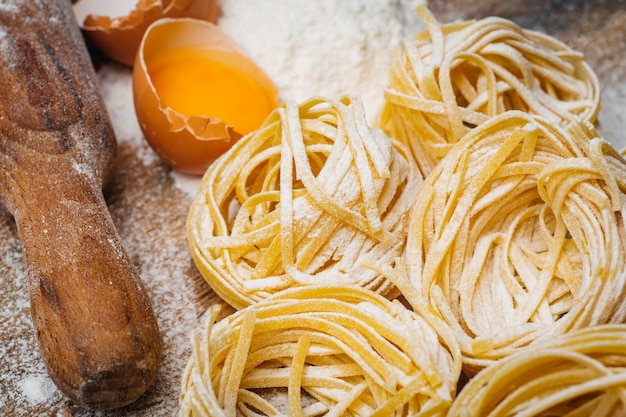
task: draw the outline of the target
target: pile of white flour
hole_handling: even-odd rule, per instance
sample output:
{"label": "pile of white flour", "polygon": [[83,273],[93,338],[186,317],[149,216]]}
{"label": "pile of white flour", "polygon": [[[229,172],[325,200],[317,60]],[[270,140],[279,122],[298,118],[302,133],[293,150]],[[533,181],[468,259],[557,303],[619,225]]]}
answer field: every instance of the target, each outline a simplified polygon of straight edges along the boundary
{"label": "pile of white flour", "polygon": [[302,101],[310,97],[319,95],[334,98],[347,94],[359,95],[363,99],[368,120],[373,124],[384,103],[383,93],[388,78],[391,50],[404,38],[424,28],[414,9],[424,0],[263,0],[221,0],[220,5],[223,13],[218,20],[219,27],[239,44],[242,48],[273,80],[279,89],[283,100]]}

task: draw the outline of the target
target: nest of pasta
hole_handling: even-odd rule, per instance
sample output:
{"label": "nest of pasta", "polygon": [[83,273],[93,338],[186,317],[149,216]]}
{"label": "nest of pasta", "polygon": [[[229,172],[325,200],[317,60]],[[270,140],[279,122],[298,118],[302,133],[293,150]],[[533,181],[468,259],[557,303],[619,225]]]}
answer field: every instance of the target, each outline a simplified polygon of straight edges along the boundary
{"label": "nest of pasta", "polygon": [[194,334],[192,356],[183,374],[179,410],[181,416],[311,416],[315,415],[394,416],[444,416],[454,397],[461,367],[458,347],[448,328],[434,317],[422,318],[402,305],[362,288],[308,286],[291,288],[239,311],[214,324],[219,307],[212,308],[204,337]]}
{"label": "nest of pasta", "polygon": [[548,340],[529,349],[498,361],[475,376],[462,390],[448,413],[448,417],[482,416],[519,417],[549,416],[580,417],[594,416],[603,417],[626,415],[626,324],[613,324],[575,330],[566,335]]}
{"label": "nest of pasta", "polygon": [[539,339],[556,337],[577,328],[626,320],[626,231],[624,223],[626,196],[626,161],[587,124],[579,124],[566,131],[540,117],[516,111],[510,111],[497,116],[474,129],[456,144],[425,181],[419,192],[410,222],[406,255],[410,280],[417,294],[410,299],[424,299],[448,322],[461,346],[466,369],[471,373],[519,350]]}
{"label": "nest of pasta", "polygon": [[240,309],[290,287],[329,283],[360,286],[384,295],[394,294],[394,286],[373,269],[363,267],[362,262],[372,260],[383,265],[392,265],[405,251],[407,217],[422,179],[403,146],[387,137],[381,130],[368,127],[361,101],[356,97],[346,97],[340,100],[313,98],[299,105],[289,102],[274,111],[260,128],[241,139],[206,171],[188,216],[187,229],[191,252],[199,270],[218,295],[234,307]]}
{"label": "nest of pasta", "polygon": [[566,128],[577,120],[594,122],[600,107],[600,91],[598,79],[581,54],[550,36],[522,28],[504,18],[490,17],[476,21],[439,25],[424,5],[417,9],[428,29],[409,38],[394,51],[390,73],[390,82],[385,94],[387,103],[380,123],[391,135],[409,146],[425,177],[459,139],[472,128],[505,111],[518,110],[543,116],[548,120]]}

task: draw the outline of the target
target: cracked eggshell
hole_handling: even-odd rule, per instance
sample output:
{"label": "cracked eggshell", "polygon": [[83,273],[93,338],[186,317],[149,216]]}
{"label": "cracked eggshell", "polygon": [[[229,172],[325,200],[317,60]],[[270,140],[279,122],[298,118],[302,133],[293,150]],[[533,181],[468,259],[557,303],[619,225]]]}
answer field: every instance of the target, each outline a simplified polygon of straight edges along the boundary
{"label": "cracked eggshell", "polygon": [[220,62],[242,72],[261,88],[271,109],[277,108],[280,104],[279,92],[273,82],[255,62],[241,51],[237,44],[212,23],[203,20],[182,18],[178,19],[169,19],[165,18],[153,23],[147,30],[141,42],[133,69],[133,95],[135,109],[140,126],[148,143],[166,164],[180,172],[193,175],[202,175],[214,160],[229,149],[242,135],[218,118],[201,116],[187,116],[165,105],[160,98],[151,80],[148,66],[151,57],[162,52],[168,48],[195,47],[210,49],[213,56],[221,57]]}
{"label": "cracked eggshell", "polygon": [[[108,57],[125,65],[132,66],[141,40],[147,28],[158,19],[166,17],[175,18],[189,17],[213,22],[217,20],[218,9],[217,0],[139,0],[131,11],[121,16],[111,16],[89,13],[90,6],[96,9],[103,6],[95,6],[94,2],[99,0],[81,0],[74,5],[75,15],[85,15],[84,20],[78,22],[86,39]],[[79,8],[81,13],[76,13]]]}

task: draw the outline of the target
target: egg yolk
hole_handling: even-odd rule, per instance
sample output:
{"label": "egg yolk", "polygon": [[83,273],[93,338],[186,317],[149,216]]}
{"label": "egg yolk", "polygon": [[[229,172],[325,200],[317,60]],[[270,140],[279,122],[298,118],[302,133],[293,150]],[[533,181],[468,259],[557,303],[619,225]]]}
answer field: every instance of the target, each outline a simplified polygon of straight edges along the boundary
{"label": "egg yolk", "polygon": [[187,116],[201,116],[218,118],[228,125],[233,126],[234,130],[243,135],[257,129],[263,122],[272,109],[270,103],[261,86],[244,73],[212,58],[211,51],[185,47],[167,50],[152,57],[149,65],[151,81],[161,100],[165,105]]}

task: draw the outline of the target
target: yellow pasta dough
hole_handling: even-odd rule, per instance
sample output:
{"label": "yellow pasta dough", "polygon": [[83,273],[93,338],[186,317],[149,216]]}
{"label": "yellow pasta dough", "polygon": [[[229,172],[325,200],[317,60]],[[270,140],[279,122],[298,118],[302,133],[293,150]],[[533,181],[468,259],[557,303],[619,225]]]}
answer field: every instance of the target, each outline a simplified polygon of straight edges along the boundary
{"label": "yellow pasta dough", "polygon": [[207,329],[202,337],[198,334],[193,335],[193,354],[183,374],[179,407],[180,417],[289,416],[444,416],[454,397],[461,367],[459,348],[448,327],[433,315],[422,317],[407,309],[397,301],[391,301],[369,290],[358,287],[324,286],[307,286],[291,288],[236,312],[214,324],[218,306],[211,310]]}
{"label": "yellow pasta dough", "polygon": [[443,25],[439,25],[426,7],[422,6],[417,9],[428,29],[409,38],[394,51],[390,74],[390,81],[385,93],[387,103],[380,123],[391,135],[409,146],[424,176],[428,175],[435,165],[461,137],[471,129],[496,115],[508,110],[517,110],[540,115],[552,122],[566,127],[577,120],[594,122],[600,107],[600,91],[598,79],[581,55],[548,35],[521,28],[512,22],[498,17],[489,17],[482,20]]}
{"label": "yellow pasta dough", "polygon": [[422,179],[403,146],[391,140],[380,130],[368,127],[361,101],[356,96],[339,99],[313,98],[299,105],[289,102],[274,111],[259,130],[246,136],[209,167],[202,180],[199,191],[188,214],[187,229],[191,253],[201,273],[219,296],[237,309],[242,308],[289,287],[326,283],[356,285],[384,294],[393,294],[393,285],[371,269],[360,267],[363,260],[373,260],[384,265],[392,265],[404,252],[408,214]]}
{"label": "yellow pasta dough", "polygon": [[574,330],[568,334],[546,340],[518,353],[496,362],[476,375],[462,390],[451,407],[448,417],[537,417],[541,416],[578,417],[609,417],[626,415],[626,324],[613,324]]}
{"label": "yellow pasta dough", "polygon": [[466,369],[471,373],[528,345],[536,339],[556,336],[581,327],[626,320],[626,232],[624,222],[626,196],[626,161],[587,124],[579,124],[566,131],[542,118],[517,111],[509,111],[495,117],[477,127],[460,140],[426,179],[418,194],[416,205],[411,214],[406,255],[408,275],[416,293],[406,295],[416,306],[424,300],[448,322],[460,343]]}

